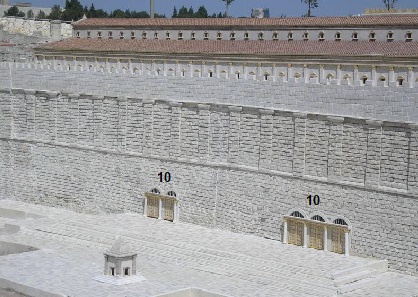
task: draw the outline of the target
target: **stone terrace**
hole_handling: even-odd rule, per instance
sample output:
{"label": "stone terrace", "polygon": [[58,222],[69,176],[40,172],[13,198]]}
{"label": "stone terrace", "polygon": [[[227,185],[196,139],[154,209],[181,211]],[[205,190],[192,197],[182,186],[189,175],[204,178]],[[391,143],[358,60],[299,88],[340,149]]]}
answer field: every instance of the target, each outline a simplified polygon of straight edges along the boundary
{"label": "stone terrace", "polygon": [[[280,242],[181,223],[177,224],[146,218],[138,214],[130,214],[94,216],[19,202],[2,200],[0,204],[0,225],[9,224],[5,229],[15,232],[4,232],[0,226],[0,241],[8,241],[33,246],[41,250],[24,253],[2,256],[0,263],[0,279],[67,296],[88,297],[95,296],[155,296],[191,287],[195,287],[227,296],[336,296],[338,292],[348,292],[346,296],[416,296],[418,289],[418,278],[384,271],[384,262],[373,259],[350,257],[287,245]],[[147,281],[120,287],[94,282],[92,278],[101,274],[103,269],[103,252],[112,245],[118,236],[122,236],[138,251],[138,268]],[[27,215],[25,220],[22,211],[42,216]],[[10,225],[20,225],[18,233]]]}

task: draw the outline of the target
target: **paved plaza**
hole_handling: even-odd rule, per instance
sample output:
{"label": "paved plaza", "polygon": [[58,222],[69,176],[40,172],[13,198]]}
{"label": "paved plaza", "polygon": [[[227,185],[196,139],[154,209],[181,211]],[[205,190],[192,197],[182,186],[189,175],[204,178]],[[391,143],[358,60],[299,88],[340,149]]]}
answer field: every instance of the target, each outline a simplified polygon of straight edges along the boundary
{"label": "paved plaza", "polygon": [[[10,242],[33,247],[38,250],[13,254],[9,253],[0,257],[0,280],[51,293],[61,296],[81,297],[128,296],[159,296],[189,288],[196,288],[222,296],[238,297],[253,296],[362,296],[418,296],[418,278],[389,271],[381,271],[382,261],[352,256],[347,257],[337,254],[298,247],[254,236],[238,234],[181,223],[174,224],[170,222],[147,218],[139,214],[89,215],[59,209],[13,201],[0,200],[0,242]],[[108,250],[120,236],[138,253],[138,272],[147,280],[119,287],[94,281],[93,278],[103,274],[104,257],[103,251]]]}

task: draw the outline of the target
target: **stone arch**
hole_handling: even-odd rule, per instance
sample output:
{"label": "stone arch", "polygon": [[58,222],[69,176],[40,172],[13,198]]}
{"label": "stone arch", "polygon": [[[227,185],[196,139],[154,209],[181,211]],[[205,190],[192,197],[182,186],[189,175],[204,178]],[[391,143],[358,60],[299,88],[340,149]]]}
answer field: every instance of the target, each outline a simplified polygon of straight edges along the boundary
{"label": "stone arch", "polygon": [[279,75],[279,77],[285,77],[286,76],[284,72],[280,72]]}
{"label": "stone arch", "polygon": [[383,76],[380,76],[378,80],[384,82],[386,81],[386,77],[382,75]]}
{"label": "stone arch", "polygon": [[150,190],[150,193],[159,194],[161,194],[161,190],[157,187],[153,188]]}
{"label": "stone arch", "polygon": [[236,71],[235,72],[236,79],[240,79],[241,72],[238,70]]}
{"label": "stone arch", "polygon": [[331,219],[332,224],[347,226],[350,228],[352,227],[351,221],[347,218],[343,216],[339,215],[335,216]]}
{"label": "stone arch", "polygon": [[314,221],[324,222],[328,222],[328,219],[327,218],[323,213],[319,212],[315,212],[311,214],[310,219]]}
{"label": "stone arch", "polygon": [[334,37],[336,41],[342,40],[341,39],[341,31],[338,31],[336,32]]}
{"label": "stone arch", "polygon": [[177,197],[177,196],[176,192],[175,192],[171,190],[167,192],[167,196],[176,197]]}
{"label": "stone arch", "polygon": [[[302,218],[307,218],[308,216],[306,212],[298,208],[294,208],[294,209],[289,210],[287,215],[289,216]],[[301,216],[297,216],[297,212],[298,213],[302,215],[302,217]]]}
{"label": "stone arch", "polygon": [[182,70],[181,68],[181,77],[185,77],[186,71],[187,70],[183,68]]}
{"label": "stone arch", "polygon": [[213,77],[213,72],[214,74],[213,70],[209,69],[208,72],[208,77]]}
{"label": "stone arch", "polygon": [[[404,82],[405,82],[405,78],[402,76],[398,76],[396,82],[397,86],[403,86]],[[417,80],[415,81],[418,81],[418,77]]]}
{"label": "stone arch", "polygon": [[250,71],[249,74],[251,75],[255,75],[255,72],[254,71]]}
{"label": "stone arch", "polygon": [[138,74],[139,73],[139,69],[136,67],[134,67],[133,72],[134,74]]}
{"label": "stone arch", "polygon": [[88,67],[89,72],[90,71],[93,70],[94,66],[90,64]]}
{"label": "stone arch", "polygon": [[334,75],[332,73],[328,73],[326,76],[326,79],[329,81],[334,78]]}
{"label": "stone arch", "polygon": [[368,79],[368,76],[366,75],[362,75],[360,79],[363,85],[365,85]]}
{"label": "stone arch", "polygon": [[318,35],[318,39],[321,41],[325,39],[325,32],[324,31],[320,31]]}
{"label": "stone arch", "polygon": [[195,69],[194,72],[196,73],[200,73],[200,70],[199,69]]}
{"label": "stone arch", "polygon": [[309,76],[309,78],[317,78],[317,74],[315,73],[311,73]]}
{"label": "stone arch", "polygon": [[100,71],[103,72],[104,72],[105,67],[102,65],[100,67]]}
{"label": "stone arch", "polygon": [[350,74],[345,74],[343,77],[344,80],[350,80],[352,78]]}
{"label": "stone arch", "polygon": [[270,74],[267,70],[266,72],[264,72],[263,76],[265,81],[267,81],[270,76]]}

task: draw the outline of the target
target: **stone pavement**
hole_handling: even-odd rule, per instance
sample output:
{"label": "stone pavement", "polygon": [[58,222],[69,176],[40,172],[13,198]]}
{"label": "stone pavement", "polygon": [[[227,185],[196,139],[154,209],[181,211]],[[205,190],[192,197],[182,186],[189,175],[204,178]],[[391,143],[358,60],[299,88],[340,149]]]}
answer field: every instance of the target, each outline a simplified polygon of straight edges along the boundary
{"label": "stone pavement", "polygon": [[[379,263],[376,259],[350,257],[283,244],[277,241],[257,237],[210,229],[183,223],[174,224],[169,222],[146,218],[139,214],[97,215],[86,215],[65,210],[0,199],[0,240],[34,246],[39,250],[0,257],[0,278],[49,292],[73,297],[136,296],[152,297],[192,287],[232,297],[259,296],[336,296],[343,287],[339,287],[333,278],[342,271],[352,272],[357,269],[363,273]],[[138,252],[138,269],[147,281],[123,286],[114,286],[97,282],[92,279],[103,273],[103,251],[109,248],[120,235]],[[418,278],[392,272],[380,273],[375,272],[372,277],[348,284],[352,291],[341,296],[418,296]],[[1,232],[4,224],[20,225],[20,232]],[[22,211],[43,217],[15,215],[7,209]],[[356,275],[352,273],[352,279],[356,279]]]}

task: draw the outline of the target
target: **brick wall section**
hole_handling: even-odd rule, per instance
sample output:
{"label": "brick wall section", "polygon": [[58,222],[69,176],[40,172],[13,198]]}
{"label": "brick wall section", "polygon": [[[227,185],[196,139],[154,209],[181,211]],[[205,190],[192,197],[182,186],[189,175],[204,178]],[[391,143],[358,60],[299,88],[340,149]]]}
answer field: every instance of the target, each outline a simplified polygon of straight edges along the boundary
{"label": "brick wall section", "polygon": [[74,92],[106,96],[160,100],[187,101],[203,103],[215,103],[265,108],[323,114],[401,122],[418,122],[418,106],[415,101],[418,96],[418,88],[408,88],[406,83],[403,88],[385,87],[308,84],[295,82],[261,81],[211,78],[146,76],[132,74],[50,70],[21,68],[23,64],[15,64],[12,68],[10,78],[10,70],[8,64],[0,63],[0,88],[19,88],[41,90],[46,89],[70,94]]}
{"label": "brick wall section", "polygon": [[[310,214],[320,211],[330,220],[340,216],[348,218],[353,224],[352,251],[356,254],[388,258],[393,268],[415,274],[418,254],[414,244],[418,239],[416,221],[418,214],[417,166],[418,136],[416,125],[345,117],[330,117],[316,114],[215,104],[185,103],[181,104],[169,101],[26,91],[20,89],[0,92],[1,121],[10,129],[2,129],[0,139],[0,196],[53,206],[59,206],[85,212],[99,213],[142,212],[143,193],[157,187],[163,193],[174,189],[180,200],[180,221],[187,222],[282,240],[282,218],[290,209],[299,208]],[[310,194],[319,194],[322,202],[317,206],[306,206],[306,196]],[[160,184],[158,172],[171,172],[172,182]]]}

